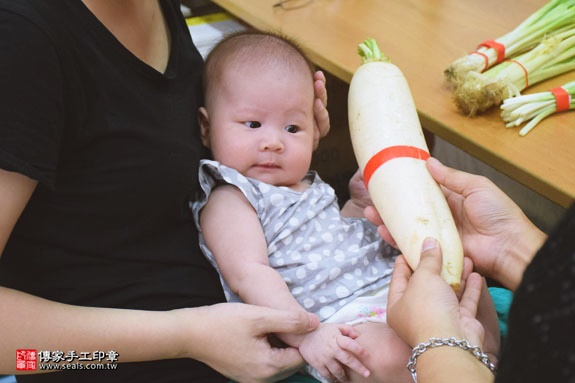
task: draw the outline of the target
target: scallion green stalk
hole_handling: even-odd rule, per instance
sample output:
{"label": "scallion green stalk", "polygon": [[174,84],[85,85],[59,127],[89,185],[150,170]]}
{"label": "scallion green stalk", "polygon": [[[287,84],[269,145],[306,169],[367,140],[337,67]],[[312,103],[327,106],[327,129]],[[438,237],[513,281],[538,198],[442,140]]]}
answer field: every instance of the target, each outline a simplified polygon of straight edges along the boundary
{"label": "scallion green stalk", "polygon": [[[509,58],[531,49],[545,38],[575,27],[575,0],[551,0],[531,15],[510,32],[494,40],[505,47],[505,58]],[[481,46],[474,52],[455,60],[444,72],[447,80],[456,88],[465,78],[468,72],[483,72],[497,64],[497,51],[493,48]]]}
{"label": "scallion green stalk", "polygon": [[559,33],[545,39],[532,49],[493,67],[483,73],[469,72],[465,79],[458,87],[453,90],[455,102],[460,111],[470,116],[476,115],[502,103],[505,98],[519,96],[521,91],[544,80],[575,69],[575,28]]}

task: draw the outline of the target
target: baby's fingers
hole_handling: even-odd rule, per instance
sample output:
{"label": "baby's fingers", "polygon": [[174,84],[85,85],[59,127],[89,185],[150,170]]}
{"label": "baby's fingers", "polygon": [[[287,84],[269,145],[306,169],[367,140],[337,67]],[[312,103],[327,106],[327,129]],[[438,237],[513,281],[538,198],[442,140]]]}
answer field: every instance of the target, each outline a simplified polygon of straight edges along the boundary
{"label": "baby's fingers", "polygon": [[359,333],[354,326],[348,325],[339,325],[338,327],[341,334],[352,339],[356,339],[359,335]]}
{"label": "baby's fingers", "polygon": [[362,376],[367,377],[370,375],[370,370],[358,359],[366,355],[365,349],[358,344],[354,339],[344,336],[339,336],[336,341],[340,349],[336,354],[336,358],[339,362],[353,370]]}

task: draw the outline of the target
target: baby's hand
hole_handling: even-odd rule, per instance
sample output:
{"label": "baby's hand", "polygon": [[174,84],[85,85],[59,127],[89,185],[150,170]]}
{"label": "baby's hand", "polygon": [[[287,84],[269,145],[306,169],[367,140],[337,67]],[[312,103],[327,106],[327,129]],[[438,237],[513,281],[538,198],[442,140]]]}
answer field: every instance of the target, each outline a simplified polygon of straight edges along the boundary
{"label": "baby's hand", "polygon": [[355,340],[359,335],[353,327],[348,325],[325,323],[321,323],[317,330],[307,334],[300,345],[299,350],[306,362],[316,369],[321,375],[327,379],[336,379],[337,381],[344,382],[348,380],[344,367],[348,367],[364,377],[368,377],[370,372],[363,364],[360,360],[365,356],[366,352]]}
{"label": "baby's hand", "polygon": [[350,196],[350,199],[346,203],[342,209],[342,215],[346,217],[364,217],[364,211],[366,207],[372,205],[372,201],[369,194],[363,179],[362,172],[358,169],[351,178],[348,184]]}

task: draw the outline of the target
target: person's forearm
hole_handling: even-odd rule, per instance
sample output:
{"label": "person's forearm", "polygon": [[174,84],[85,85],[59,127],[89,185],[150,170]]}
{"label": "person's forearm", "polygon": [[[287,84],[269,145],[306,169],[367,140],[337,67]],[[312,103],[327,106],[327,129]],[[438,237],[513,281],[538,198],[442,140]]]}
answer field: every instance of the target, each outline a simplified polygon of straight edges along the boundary
{"label": "person's forearm", "polygon": [[416,370],[418,382],[423,383],[458,383],[464,381],[467,383],[484,383],[493,382],[494,376],[492,372],[468,351],[454,347],[444,346],[427,350],[418,357]]}
{"label": "person's forearm", "polygon": [[[292,294],[279,273],[269,266],[261,264],[254,264],[245,267],[241,274],[237,274],[235,279],[228,282],[233,290],[245,303],[292,311],[305,311]],[[299,347],[303,335],[297,334],[277,334],[280,338],[289,345],[293,347]]]}
{"label": "person's forearm", "polygon": [[[179,346],[182,335],[178,329],[176,318],[168,312],[159,312],[83,307],[67,305],[49,301],[13,290],[0,287],[0,369],[0,373],[11,374],[16,372],[15,354],[17,349],[35,349],[39,351],[75,351],[79,356],[81,352],[92,352],[96,350],[105,352],[114,351],[119,354],[118,362],[145,361],[181,357],[184,352]],[[193,342],[190,336],[187,341]]]}
{"label": "person's forearm", "polygon": [[494,278],[504,286],[510,290],[515,291],[521,282],[525,270],[535,255],[547,239],[547,235],[526,219],[524,227],[519,229],[519,234],[515,236],[515,240],[507,245],[503,251],[507,252],[507,256],[500,256],[505,261],[499,264]]}

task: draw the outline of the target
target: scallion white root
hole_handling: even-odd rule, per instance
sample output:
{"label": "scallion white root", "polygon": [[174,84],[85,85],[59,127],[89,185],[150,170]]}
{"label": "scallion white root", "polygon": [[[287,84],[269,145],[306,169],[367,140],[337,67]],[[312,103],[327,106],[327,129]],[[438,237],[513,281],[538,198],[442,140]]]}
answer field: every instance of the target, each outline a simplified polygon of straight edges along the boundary
{"label": "scallion white root", "polygon": [[[505,99],[501,107],[501,116],[506,123],[506,127],[516,127],[526,122],[528,123],[520,130],[519,135],[524,136],[527,134],[542,120],[550,115],[558,112],[556,97],[552,91],[545,91],[527,95],[522,95]],[[569,110],[575,109],[575,81],[571,81],[561,86],[569,95]]]}

